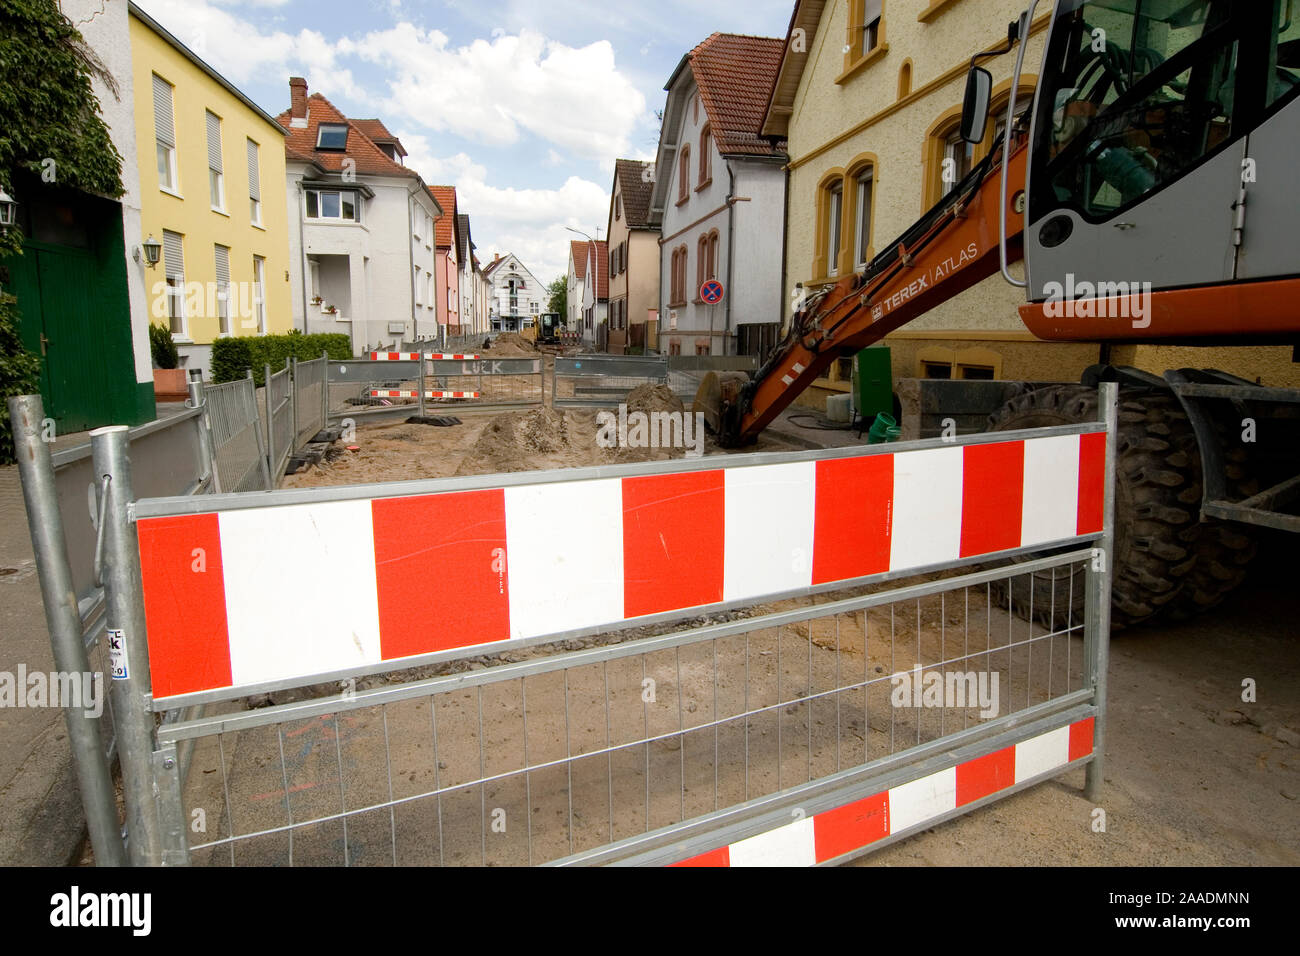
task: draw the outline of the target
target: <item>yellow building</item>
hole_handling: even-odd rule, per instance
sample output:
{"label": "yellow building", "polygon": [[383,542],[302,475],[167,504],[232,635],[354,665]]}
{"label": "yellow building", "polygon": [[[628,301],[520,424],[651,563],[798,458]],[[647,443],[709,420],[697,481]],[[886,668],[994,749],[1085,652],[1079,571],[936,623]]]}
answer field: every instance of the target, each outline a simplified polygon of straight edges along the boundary
{"label": "yellow building", "polygon": [[288,275],[288,238],[284,128],[133,3],[129,6],[137,150],[141,182],[142,232],[162,244],[159,260],[145,279],[151,322],[169,324],[186,367],[208,369],[212,342],[218,337],[288,332],[292,327]]}
{"label": "yellow building", "polygon": [[[986,155],[1004,120],[1016,51],[981,62],[994,78],[993,106],[984,143],[971,148],[957,136],[966,75],[972,55],[1004,46],[1008,27],[1026,7],[1024,0],[801,0],[795,4],[786,50],[761,133],[788,138],[789,165],[785,302],[797,302],[799,289],[812,291],[859,267],[904,232]],[[1096,344],[1046,343],[1032,337],[1015,311],[1025,295],[995,275],[887,337],[895,377],[991,378],[1077,381],[1081,370],[1100,360],[1138,366],[1157,373],[1181,366],[1212,366],[1272,385],[1300,385],[1290,348],[1249,348],[1209,351],[1186,347],[1121,345],[1106,351]],[[1027,42],[1016,112],[1028,107],[1042,55],[1051,5],[1041,4]],[[809,390],[808,403],[823,403],[828,392],[848,390],[845,361]]]}

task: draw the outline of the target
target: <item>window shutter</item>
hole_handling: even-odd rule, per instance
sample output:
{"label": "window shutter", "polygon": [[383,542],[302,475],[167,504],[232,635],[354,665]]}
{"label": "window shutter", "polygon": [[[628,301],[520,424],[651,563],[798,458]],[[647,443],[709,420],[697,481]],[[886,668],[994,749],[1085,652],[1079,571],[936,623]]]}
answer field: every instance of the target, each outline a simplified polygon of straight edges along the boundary
{"label": "window shutter", "polygon": [[159,141],[170,147],[175,147],[175,138],[173,122],[172,95],[172,86],[154,73],[153,78],[154,109],[156,132],[156,136]]}
{"label": "window shutter", "polygon": [[214,245],[216,278],[219,285],[223,290],[230,283],[229,257],[229,249],[221,245]]}
{"label": "window shutter", "polygon": [[259,148],[257,143],[249,139],[247,143],[247,161],[250,198],[260,201],[260,181],[259,158]]}
{"label": "window shutter", "polygon": [[180,234],[164,230],[163,235],[164,256],[166,273],[169,277],[183,277],[184,273],[183,240]]}
{"label": "window shutter", "polygon": [[864,0],[864,8],[862,24],[865,27],[870,25],[881,17],[882,13],[882,0]]}
{"label": "window shutter", "polygon": [[222,157],[220,119],[208,110],[205,114],[206,121],[209,168],[218,172],[223,172]]}

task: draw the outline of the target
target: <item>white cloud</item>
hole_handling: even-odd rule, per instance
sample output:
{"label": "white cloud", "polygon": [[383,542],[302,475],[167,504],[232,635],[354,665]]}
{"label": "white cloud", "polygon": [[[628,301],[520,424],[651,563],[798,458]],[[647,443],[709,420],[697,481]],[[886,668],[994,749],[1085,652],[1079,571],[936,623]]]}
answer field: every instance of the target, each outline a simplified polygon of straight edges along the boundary
{"label": "white cloud", "polygon": [[435,132],[450,132],[476,142],[499,146],[520,143],[523,131],[564,148],[575,155],[607,162],[628,150],[631,135],[646,112],[646,99],[616,67],[612,44],[603,40],[575,49],[528,30],[516,35],[494,33],[492,40],[477,39],[467,46],[452,47],[446,34],[404,23],[391,29],[370,33],[359,40],[340,40],[337,50],[386,67],[389,96],[383,107],[388,114],[406,116]]}

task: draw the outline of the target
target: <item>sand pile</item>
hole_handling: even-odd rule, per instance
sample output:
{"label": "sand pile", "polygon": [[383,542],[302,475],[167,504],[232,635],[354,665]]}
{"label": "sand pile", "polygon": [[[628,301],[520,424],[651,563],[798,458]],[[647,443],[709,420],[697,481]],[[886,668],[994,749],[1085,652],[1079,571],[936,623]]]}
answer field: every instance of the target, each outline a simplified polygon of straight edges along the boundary
{"label": "sand pile", "polygon": [[635,388],[627,394],[626,403],[629,413],[638,411],[647,413],[660,412],[675,412],[680,413],[685,410],[682,402],[674,392],[667,385],[661,384],[655,385],[645,384]]}
{"label": "sand pile", "polygon": [[558,410],[548,407],[506,413],[498,416],[485,428],[457,471],[458,476],[595,465],[608,462],[607,452],[596,444],[597,429],[594,413],[583,410]]}
{"label": "sand pile", "polygon": [[520,334],[512,332],[498,334],[491,338],[491,348],[486,351],[488,355],[500,357],[531,357],[537,355],[537,350],[534,344]]}

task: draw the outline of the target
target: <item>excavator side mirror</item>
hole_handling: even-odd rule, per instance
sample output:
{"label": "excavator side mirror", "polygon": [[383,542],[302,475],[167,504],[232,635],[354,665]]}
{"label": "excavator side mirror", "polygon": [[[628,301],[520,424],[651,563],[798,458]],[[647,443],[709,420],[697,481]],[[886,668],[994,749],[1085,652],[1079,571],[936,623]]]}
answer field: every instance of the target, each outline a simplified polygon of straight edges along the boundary
{"label": "excavator side mirror", "polygon": [[972,66],[968,74],[963,106],[960,130],[960,137],[964,142],[976,144],[982,142],[985,137],[990,105],[992,85],[992,75],[986,70],[977,66]]}

